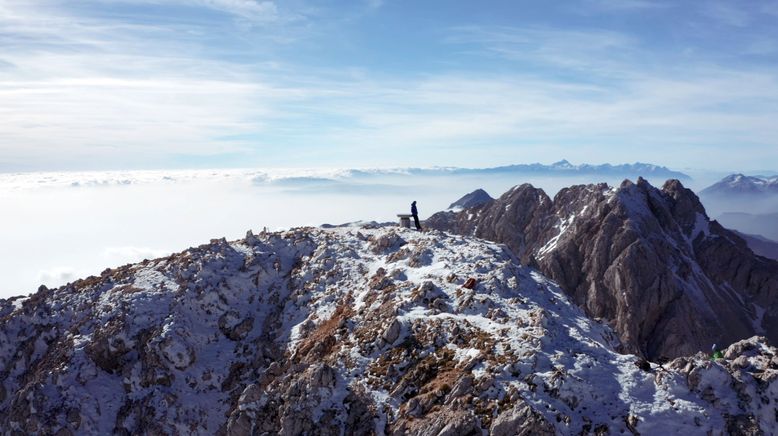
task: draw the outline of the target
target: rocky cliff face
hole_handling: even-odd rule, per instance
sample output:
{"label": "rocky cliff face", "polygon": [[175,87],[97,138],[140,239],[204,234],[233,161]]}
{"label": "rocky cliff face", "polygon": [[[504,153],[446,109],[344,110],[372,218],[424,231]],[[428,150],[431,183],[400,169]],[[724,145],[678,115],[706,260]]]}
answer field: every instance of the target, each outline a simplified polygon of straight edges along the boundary
{"label": "rocky cliff face", "polygon": [[652,358],[675,357],[709,349],[713,343],[728,344],[755,334],[765,334],[773,341],[778,340],[778,263],[753,254],[742,239],[708,218],[696,195],[676,180],[668,181],[660,190],[640,178],[636,184],[626,180],[618,189],[603,184],[571,187],[560,191],[552,201],[542,190],[526,185],[517,186],[494,202],[457,212],[449,211],[436,214],[426,221],[425,226],[504,243],[511,247],[524,264],[533,265],[560,285],[590,316],[606,319],[618,333],[625,350]]}
{"label": "rocky cliff face", "polygon": [[433,231],[422,234],[404,229],[347,227],[335,229],[301,229],[255,236],[232,242],[221,240],[168,257],[111,270],[54,290],[43,289],[28,297],[0,301],[0,430],[5,434],[380,434],[569,434],[708,433],[758,434],[776,428],[778,397],[778,351],[757,337],[734,345],[716,363],[701,355],[674,360],[663,368],[645,363],[639,369],[633,356],[614,352],[615,337],[609,327],[590,321],[556,286],[531,269],[519,266],[514,256],[502,246]]}

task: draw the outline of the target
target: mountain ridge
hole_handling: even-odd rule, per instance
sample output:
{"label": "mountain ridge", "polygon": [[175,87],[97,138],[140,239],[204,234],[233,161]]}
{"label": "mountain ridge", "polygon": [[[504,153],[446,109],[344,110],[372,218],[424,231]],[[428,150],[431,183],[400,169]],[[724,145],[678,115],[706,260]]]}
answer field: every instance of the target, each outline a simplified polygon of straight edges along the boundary
{"label": "mountain ridge", "polygon": [[546,174],[558,176],[583,175],[594,175],[632,177],[641,176],[649,177],[676,178],[691,181],[691,177],[684,173],[672,170],[664,166],[647,163],[636,162],[631,164],[573,164],[564,159],[550,164],[533,163],[529,164],[515,164],[483,168],[443,167],[423,168],[403,168],[383,170],[351,170],[347,173],[355,176],[388,175],[399,173],[415,175],[429,175],[442,174],[465,175],[510,174],[528,174],[541,175]]}
{"label": "mountain ridge", "polygon": [[0,301],[0,428],[30,434],[120,433],[257,434],[460,434],[489,432],[495,435],[525,434],[701,432],[738,431],[748,434],[775,428],[778,385],[778,351],[757,337],[731,345],[717,363],[702,355],[680,358],[663,365],[635,362],[635,357],[614,352],[615,337],[608,327],[589,320],[550,280],[519,264],[505,246],[465,237],[371,225],[330,229],[303,228],[253,235],[231,243],[221,239],[163,258],[128,265],[54,289],[43,289],[28,297]]}
{"label": "mountain ridge", "polygon": [[430,227],[508,244],[524,264],[532,265],[559,284],[590,316],[606,319],[613,324],[628,351],[654,358],[671,357],[708,349],[714,343],[729,343],[765,330],[775,341],[778,334],[778,263],[754,255],[742,239],[708,218],[697,196],[676,180],[670,180],[659,190],[640,177],[636,184],[628,180],[613,189],[606,184],[578,185],[560,190],[553,200],[542,191],[528,184],[516,186],[492,203],[458,212],[447,211],[434,214],[425,223]]}

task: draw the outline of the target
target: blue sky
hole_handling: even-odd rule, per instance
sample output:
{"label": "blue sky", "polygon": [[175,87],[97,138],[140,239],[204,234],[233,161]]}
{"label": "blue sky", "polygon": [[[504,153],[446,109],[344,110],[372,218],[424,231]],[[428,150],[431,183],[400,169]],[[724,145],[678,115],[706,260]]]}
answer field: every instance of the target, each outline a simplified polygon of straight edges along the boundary
{"label": "blue sky", "polygon": [[753,171],[778,169],[778,1],[713,1],[585,0],[564,2],[514,1],[475,2],[363,0],[359,1],[149,0],[0,0],[0,171],[217,167],[300,167],[487,166],[563,159],[589,163],[646,161],[678,168]]}

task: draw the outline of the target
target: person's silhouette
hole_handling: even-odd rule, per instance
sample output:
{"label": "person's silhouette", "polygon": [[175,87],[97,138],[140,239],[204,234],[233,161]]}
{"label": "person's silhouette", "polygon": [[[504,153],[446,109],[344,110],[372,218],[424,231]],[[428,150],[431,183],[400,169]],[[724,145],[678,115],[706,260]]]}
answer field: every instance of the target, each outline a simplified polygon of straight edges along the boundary
{"label": "person's silhouette", "polygon": [[416,205],[416,201],[413,201],[411,205],[411,213],[414,219],[415,226],[417,231],[421,231],[422,230],[418,216],[418,211]]}

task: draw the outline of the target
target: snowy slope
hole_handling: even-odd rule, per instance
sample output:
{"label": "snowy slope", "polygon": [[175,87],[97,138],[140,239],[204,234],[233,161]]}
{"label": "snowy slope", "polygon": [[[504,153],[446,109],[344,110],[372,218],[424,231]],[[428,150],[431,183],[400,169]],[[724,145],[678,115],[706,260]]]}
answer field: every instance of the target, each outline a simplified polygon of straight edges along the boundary
{"label": "snowy slope", "polygon": [[607,327],[589,320],[552,282],[518,263],[505,246],[434,231],[423,234],[404,229],[351,227],[328,229],[303,228],[248,237],[232,242],[220,240],[165,258],[112,270],[55,290],[42,290],[31,297],[0,301],[0,430],[30,434],[106,434],[114,432],[177,434],[262,434],[462,434],[488,431],[494,434],[662,433],[718,434],[724,431],[775,431],[778,400],[778,352],[757,339],[731,346],[725,359],[714,363],[702,356],[679,359],[646,372],[635,366],[636,356],[615,353],[615,336]]}

